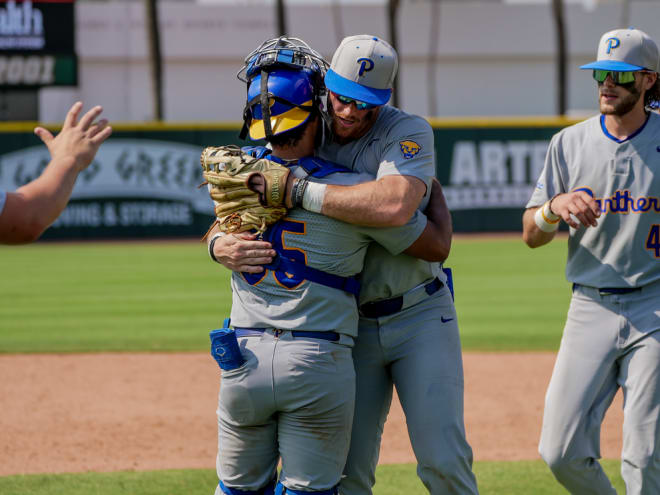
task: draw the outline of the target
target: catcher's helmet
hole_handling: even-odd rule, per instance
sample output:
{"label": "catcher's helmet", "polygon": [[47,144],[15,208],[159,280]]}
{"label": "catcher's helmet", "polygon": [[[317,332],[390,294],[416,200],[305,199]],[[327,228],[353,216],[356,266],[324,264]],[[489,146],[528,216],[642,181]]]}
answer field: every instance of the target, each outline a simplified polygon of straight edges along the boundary
{"label": "catcher's helmet", "polygon": [[[251,80],[248,85],[248,100],[245,113],[246,121],[249,131],[250,138],[256,140],[287,132],[303,124],[308,120],[314,109],[317,96],[317,92],[314,85],[315,75],[308,69],[298,70],[279,68],[268,72],[262,71]],[[264,104],[269,105],[264,113]],[[266,88],[261,85],[265,82]]]}
{"label": "catcher's helmet", "polygon": [[244,82],[249,83],[251,79],[261,71],[277,67],[297,69],[308,68],[323,78],[329,66],[328,62],[317,52],[302,40],[298,38],[282,36],[264,41],[259,47],[254,50],[245,58],[243,67],[237,72],[237,78]]}
{"label": "catcher's helmet", "polygon": [[329,64],[303,41],[297,38],[280,37],[266,41],[246,57],[244,65],[236,76],[248,85],[247,103],[244,112],[244,125],[239,137],[244,138],[248,131],[252,139],[266,139],[304,124],[316,108],[323,117],[323,106],[320,98],[326,93],[323,78]]}

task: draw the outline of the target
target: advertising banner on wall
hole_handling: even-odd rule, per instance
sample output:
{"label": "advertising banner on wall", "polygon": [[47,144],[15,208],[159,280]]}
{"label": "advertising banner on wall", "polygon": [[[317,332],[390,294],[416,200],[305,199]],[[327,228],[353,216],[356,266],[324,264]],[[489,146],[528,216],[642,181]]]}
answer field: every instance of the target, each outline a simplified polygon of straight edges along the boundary
{"label": "advertising banner on wall", "polygon": [[453,219],[455,232],[520,231],[522,214],[543,167],[546,153],[551,136],[570,122],[557,119],[545,119],[541,121],[530,120],[513,126],[511,122],[490,121],[487,125],[464,125],[453,127],[445,125],[435,128],[436,164],[436,174],[441,182]]}
{"label": "advertising banner on wall", "polygon": [[[213,222],[213,210],[206,187],[199,187],[204,180],[201,173],[200,155],[204,146],[215,144],[230,144],[236,142],[238,131],[153,130],[154,126],[145,125],[134,131],[122,131],[120,126],[114,130],[112,137],[103,144],[91,165],[81,173],[74,188],[70,202],[62,214],[44,234],[42,239],[61,239],[65,238],[86,239],[175,237],[201,237]],[[0,188],[10,192],[40,175],[50,160],[48,149],[27,131],[22,133],[0,133]]]}
{"label": "advertising banner on wall", "polygon": [[75,15],[74,0],[0,0],[0,88],[31,88],[44,86],[77,85],[77,59],[75,51]]}
{"label": "advertising banner on wall", "polygon": [[[57,221],[44,235],[44,239],[81,238],[136,238],[190,236],[201,237],[213,221],[212,205],[205,187],[198,187],[203,181],[199,159],[204,146],[226,144],[246,144],[237,139],[239,126],[208,128],[150,126],[146,124],[124,128],[116,126],[112,136],[101,147],[93,163],[80,175],[73,192],[71,202]],[[555,125],[483,126],[435,126],[436,171],[452,213],[454,232],[470,232],[520,231],[522,213],[543,166],[545,155],[551,136],[562,127],[558,121]],[[11,191],[39,176],[49,161],[48,151],[27,128],[21,132],[3,132],[0,124],[0,188]]]}

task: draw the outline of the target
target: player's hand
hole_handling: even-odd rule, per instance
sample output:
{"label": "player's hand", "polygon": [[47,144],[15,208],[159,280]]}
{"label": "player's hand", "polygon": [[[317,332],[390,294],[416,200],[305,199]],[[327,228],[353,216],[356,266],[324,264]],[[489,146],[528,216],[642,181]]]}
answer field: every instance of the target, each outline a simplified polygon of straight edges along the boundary
{"label": "player's hand", "polygon": [[597,220],[601,214],[600,207],[593,197],[584,191],[575,191],[573,192],[557,195],[552,201],[550,207],[552,213],[561,217],[569,226],[577,229],[580,225],[570,216],[572,215],[579,220],[584,227],[597,226]]}
{"label": "player's hand", "polygon": [[[248,180],[248,188],[258,194],[262,205],[265,194],[266,185],[263,176],[254,173]],[[297,179],[294,178],[293,174],[289,174],[287,178],[285,193],[285,198],[284,205],[287,209],[291,209],[293,207],[292,196],[291,198],[293,184]]]}
{"label": "player's hand", "polygon": [[252,273],[261,273],[264,269],[263,265],[272,262],[273,258],[276,254],[269,242],[259,241],[256,234],[244,232],[240,233],[224,235],[216,240],[214,245],[213,253],[217,260],[224,266],[232,271]]}
{"label": "player's hand", "polygon": [[76,102],[68,112],[60,133],[56,136],[42,126],[34,129],[35,134],[42,140],[47,147],[53,160],[73,160],[76,170],[81,171],[91,163],[99,147],[112,134],[112,128],[108,126],[108,120],[104,119],[94,122],[97,117],[102,113],[102,106],[96,106],[91,109],[78,121],[78,117],[83,106],[82,102]]}

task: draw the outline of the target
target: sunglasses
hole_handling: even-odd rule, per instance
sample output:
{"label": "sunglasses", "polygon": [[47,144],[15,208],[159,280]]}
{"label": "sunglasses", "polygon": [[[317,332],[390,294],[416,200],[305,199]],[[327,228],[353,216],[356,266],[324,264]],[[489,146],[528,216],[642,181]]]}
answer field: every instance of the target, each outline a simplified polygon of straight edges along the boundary
{"label": "sunglasses", "polygon": [[615,71],[595,69],[593,71],[593,78],[599,83],[604,83],[608,75],[611,77],[613,83],[619,85],[625,85],[629,84],[634,83],[635,79],[635,71]]}
{"label": "sunglasses", "polygon": [[360,110],[372,109],[381,105],[364,102],[338,94],[333,92],[334,96],[342,103],[346,105],[350,105],[350,104],[354,103],[357,109]]}

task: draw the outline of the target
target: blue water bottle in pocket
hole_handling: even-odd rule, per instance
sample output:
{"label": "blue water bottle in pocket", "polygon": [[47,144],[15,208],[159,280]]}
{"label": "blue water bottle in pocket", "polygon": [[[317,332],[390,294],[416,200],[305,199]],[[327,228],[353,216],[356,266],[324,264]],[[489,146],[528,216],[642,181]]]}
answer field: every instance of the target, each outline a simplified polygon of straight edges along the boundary
{"label": "blue water bottle in pocket", "polygon": [[241,366],[245,361],[241,353],[239,348],[235,331],[229,327],[230,319],[226,318],[223,323],[223,328],[214,330],[210,332],[211,348],[211,354],[221,368],[226,371],[232,370]]}

